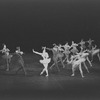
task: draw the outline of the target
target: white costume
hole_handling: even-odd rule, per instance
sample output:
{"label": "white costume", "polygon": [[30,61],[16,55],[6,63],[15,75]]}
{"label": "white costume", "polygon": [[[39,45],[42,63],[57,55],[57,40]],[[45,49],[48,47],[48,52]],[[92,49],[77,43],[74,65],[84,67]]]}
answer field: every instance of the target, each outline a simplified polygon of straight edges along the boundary
{"label": "white costume", "polygon": [[7,63],[7,67],[6,71],[9,71],[9,64],[13,55],[11,55],[9,54],[10,50],[7,48],[5,44],[3,44],[3,49],[1,50],[0,51],[5,54],[2,56],[5,60],[6,58]]}
{"label": "white costume", "polygon": [[86,59],[89,63],[91,67],[92,65],[90,61],[89,62],[88,56],[89,54],[88,53],[80,52],[81,53],[77,53],[77,55],[71,56],[71,61],[68,62],[72,64],[72,76],[76,75],[75,74],[75,71],[77,67],[79,68],[82,78],[83,76],[84,78],[83,73],[81,66],[82,62],[83,63],[88,73],[89,73],[89,71],[85,63]]}
{"label": "white costume", "polygon": [[50,57],[49,59],[49,56],[47,52],[46,51],[46,46],[45,48],[44,46],[43,51],[42,53],[37,52],[33,50],[33,52],[42,56],[43,58],[43,60],[40,60],[40,63],[42,63],[44,67],[44,68],[40,74],[40,75],[44,73],[45,72],[46,72],[46,76],[48,76],[48,64],[50,63],[51,59]]}

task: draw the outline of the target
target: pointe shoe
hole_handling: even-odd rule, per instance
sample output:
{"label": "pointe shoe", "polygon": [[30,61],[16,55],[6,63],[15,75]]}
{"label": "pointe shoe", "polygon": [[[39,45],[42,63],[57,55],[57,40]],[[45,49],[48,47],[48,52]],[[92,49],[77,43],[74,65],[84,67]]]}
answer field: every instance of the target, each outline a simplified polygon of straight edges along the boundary
{"label": "pointe shoe", "polygon": [[82,76],[83,79],[85,76]]}
{"label": "pointe shoe", "polygon": [[40,73],[41,76],[43,73]]}
{"label": "pointe shoe", "polygon": [[48,77],[48,75],[45,76]]}
{"label": "pointe shoe", "polygon": [[70,75],[73,76],[74,76],[74,74]]}
{"label": "pointe shoe", "polygon": [[6,69],[6,71],[9,71],[9,69]]}

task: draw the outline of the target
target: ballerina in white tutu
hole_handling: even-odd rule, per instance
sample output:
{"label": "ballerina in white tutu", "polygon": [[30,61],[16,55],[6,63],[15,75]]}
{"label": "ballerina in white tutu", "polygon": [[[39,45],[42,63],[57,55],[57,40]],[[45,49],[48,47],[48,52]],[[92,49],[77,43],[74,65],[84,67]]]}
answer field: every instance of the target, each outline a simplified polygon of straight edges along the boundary
{"label": "ballerina in white tutu", "polygon": [[3,44],[3,48],[4,49],[0,50],[0,53],[1,51],[4,55],[1,57],[6,60],[7,64],[7,68],[6,71],[9,71],[9,66],[11,59],[13,55],[12,55],[9,53],[10,51],[5,44]]}
{"label": "ballerina in white tutu", "polygon": [[43,58],[43,60],[40,60],[40,63],[42,63],[44,67],[44,68],[40,74],[41,76],[45,71],[46,73],[46,78],[48,75],[48,64],[50,63],[51,59],[50,57],[49,59],[49,56],[47,52],[46,51],[46,47],[41,47],[43,48],[43,52],[41,53],[34,51],[34,49],[32,50],[34,54],[35,53],[41,55]]}

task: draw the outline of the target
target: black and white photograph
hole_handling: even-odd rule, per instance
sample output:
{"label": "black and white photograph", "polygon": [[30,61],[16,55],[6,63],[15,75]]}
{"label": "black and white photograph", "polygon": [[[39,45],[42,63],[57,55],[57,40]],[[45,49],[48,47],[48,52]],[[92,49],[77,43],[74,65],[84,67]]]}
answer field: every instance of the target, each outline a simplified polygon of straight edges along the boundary
{"label": "black and white photograph", "polygon": [[0,100],[100,100],[100,1],[98,0],[0,0]]}

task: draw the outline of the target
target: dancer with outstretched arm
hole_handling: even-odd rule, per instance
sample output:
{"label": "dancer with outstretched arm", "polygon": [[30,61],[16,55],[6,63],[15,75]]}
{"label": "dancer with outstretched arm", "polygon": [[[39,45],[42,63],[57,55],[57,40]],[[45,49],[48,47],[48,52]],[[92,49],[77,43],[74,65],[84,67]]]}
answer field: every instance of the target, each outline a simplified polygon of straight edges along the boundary
{"label": "dancer with outstretched arm", "polygon": [[48,71],[48,65],[51,61],[51,57],[50,59],[49,56],[47,52],[46,51],[46,47],[42,47],[43,49],[43,51],[44,52],[40,53],[36,51],[35,52],[33,48],[32,52],[33,50],[33,53],[35,53],[42,56],[43,58],[44,59],[40,60],[40,63],[43,64],[44,68],[40,74],[41,76],[45,71],[46,73],[46,77],[49,76]]}

